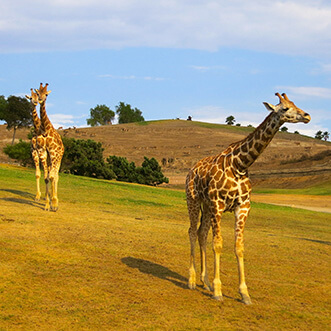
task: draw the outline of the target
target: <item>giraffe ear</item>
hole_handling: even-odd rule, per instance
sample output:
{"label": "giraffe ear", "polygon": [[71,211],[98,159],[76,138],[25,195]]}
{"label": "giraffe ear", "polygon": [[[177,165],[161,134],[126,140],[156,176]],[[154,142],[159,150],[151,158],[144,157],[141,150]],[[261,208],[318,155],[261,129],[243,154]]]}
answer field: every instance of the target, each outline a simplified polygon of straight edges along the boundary
{"label": "giraffe ear", "polygon": [[48,96],[51,92],[51,90],[47,91],[46,95]]}
{"label": "giraffe ear", "polygon": [[276,110],[275,106],[269,103],[265,102],[263,102],[263,103],[267,110],[272,111],[276,111]]}
{"label": "giraffe ear", "polygon": [[31,100],[31,96],[27,95],[24,96],[29,100]]}

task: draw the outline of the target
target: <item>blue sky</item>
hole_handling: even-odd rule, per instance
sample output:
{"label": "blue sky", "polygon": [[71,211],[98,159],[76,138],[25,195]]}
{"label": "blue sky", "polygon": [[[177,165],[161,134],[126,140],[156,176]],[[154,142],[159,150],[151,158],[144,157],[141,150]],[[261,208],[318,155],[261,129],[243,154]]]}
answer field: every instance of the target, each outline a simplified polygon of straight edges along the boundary
{"label": "blue sky", "polygon": [[291,132],[297,130],[301,133],[313,136],[318,130],[331,132],[331,2],[316,0],[248,0],[154,0],[52,0],[10,1],[0,0],[0,95],[24,95],[29,93],[31,87],[37,88],[40,82],[47,83],[52,91],[47,100],[47,112],[55,127],[85,126],[90,110],[98,104],[105,104],[112,109],[122,101],[140,109],[146,120],[181,118],[185,120],[189,114],[196,120],[224,124],[226,116],[233,115],[241,125],[258,125],[268,114],[261,102],[278,103],[275,92],[285,92],[298,107],[310,113],[312,120],[309,124],[286,125]]}

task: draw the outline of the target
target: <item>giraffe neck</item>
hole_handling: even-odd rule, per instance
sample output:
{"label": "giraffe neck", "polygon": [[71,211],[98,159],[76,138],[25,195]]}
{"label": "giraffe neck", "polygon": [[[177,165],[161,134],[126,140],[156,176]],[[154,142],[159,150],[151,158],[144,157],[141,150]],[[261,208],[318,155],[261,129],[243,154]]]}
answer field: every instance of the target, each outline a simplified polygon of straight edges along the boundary
{"label": "giraffe neck", "polygon": [[54,130],[53,126],[48,117],[46,112],[46,108],[45,106],[46,100],[40,103],[40,116],[41,124],[40,128],[42,132],[46,132],[47,133],[51,131],[52,129]]}
{"label": "giraffe neck", "polygon": [[37,110],[35,105],[32,112],[32,113],[34,128],[35,129],[35,133],[37,133],[40,127],[41,123],[41,122],[38,115]]}
{"label": "giraffe neck", "polygon": [[233,145],[233,151],[234,161],[239,171],[245,171],[253,164],[268,145],[279,130],[280,126],[284,123],[280,119],[277,113],[271,112],[267,118],[248,136],[243,140]]}

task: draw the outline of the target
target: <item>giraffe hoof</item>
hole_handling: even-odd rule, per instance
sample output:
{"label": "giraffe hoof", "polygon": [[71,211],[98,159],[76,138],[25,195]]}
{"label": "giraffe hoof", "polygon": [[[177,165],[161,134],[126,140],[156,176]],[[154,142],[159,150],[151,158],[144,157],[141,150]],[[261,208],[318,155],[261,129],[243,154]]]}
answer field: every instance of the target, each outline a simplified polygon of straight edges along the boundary
{"label": "giraffe hoof", "polygon": [[218,301],[223,302],[224,300],[223,301],[223,296],[222,295],[220,296],[213,296],[213,300],[214,299]]}
{"label": "giraffe hoof", "polygon": [[213,291],[211,287],[208,285],[204,284],[203,288],[208,291]]}
{"label": "giraffe hoof", "polygon": [[196,288],[196,284],[192,283],[188,283],[189,290],[190,289],[195,289]]}
{"label": "giraffe hoof", "polygon": [[246,295],[242,295],[242,302],[246,305],[251,305],[252,303],[250,297]]}

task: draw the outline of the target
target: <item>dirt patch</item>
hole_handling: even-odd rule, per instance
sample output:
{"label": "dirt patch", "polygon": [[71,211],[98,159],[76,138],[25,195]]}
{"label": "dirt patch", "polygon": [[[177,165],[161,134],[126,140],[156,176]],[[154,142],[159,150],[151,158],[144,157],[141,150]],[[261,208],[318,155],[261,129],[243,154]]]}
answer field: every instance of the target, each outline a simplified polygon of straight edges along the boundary
{"label": "dirt patch", "polygon": [[252,201],[265,203],[283,206],[289,206],[289,207],[305,209],[309,210],[322,212],[331,213],[331,196],[319,196],[311,195],[277,194],[262,194],[252,193]]}

